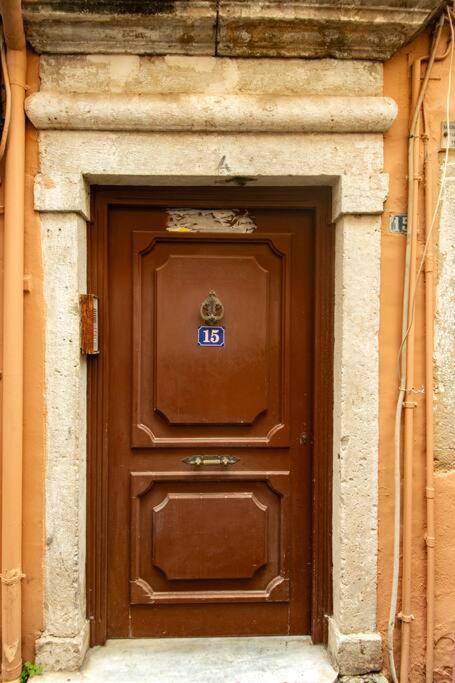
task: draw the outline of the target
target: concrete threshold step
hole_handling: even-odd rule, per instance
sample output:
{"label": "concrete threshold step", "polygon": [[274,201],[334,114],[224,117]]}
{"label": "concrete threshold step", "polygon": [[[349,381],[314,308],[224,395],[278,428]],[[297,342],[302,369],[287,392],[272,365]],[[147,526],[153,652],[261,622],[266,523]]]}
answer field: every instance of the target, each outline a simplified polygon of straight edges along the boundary
{"label": "concrete threshold step", "polygon": [[308,637],[234,637],[230,638],[201,638],[108,640],[105,646],[90,649],[81,672],[46,673],[36,679],[37,683],[333,683],[337,680],[337,674],[330,664],[325,648],[319,645],[313,645]]}

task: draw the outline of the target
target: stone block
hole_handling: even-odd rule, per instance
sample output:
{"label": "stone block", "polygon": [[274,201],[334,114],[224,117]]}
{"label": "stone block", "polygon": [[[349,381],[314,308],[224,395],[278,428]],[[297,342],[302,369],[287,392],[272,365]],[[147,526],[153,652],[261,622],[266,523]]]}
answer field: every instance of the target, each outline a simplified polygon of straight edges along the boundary
{"label": "stone block", "polygon": [[305,96],[381,96],[383,92],[383,69],[381,64],[369,61],[324,59],[316,60],[288,59],[257,59],[251,60],[202,56],[167,55],[163,56],[113,55],[54,55],[41,55],[40,64],[41,92],[61,92],[67,94],[94,94],[169,95],[192,94],[218,95]]}
{"label": "stone block", "polygon": [[89,646],[89,623],[86,621],[79,633],[72,637],[59,637],[43,634],[36,642],[36,663],[41,666],[44,671],[78,671],[82,665]]}
{"label": "stone block", "polygon": [[357,633],[345,634],[340,631],[334,619],[329,619],[329,638],[328,647],[330,656],[335,667],[339,672],[341,676],[357,676],[381,671],[383,662],[382,657],[382,647],[381,638],[378,633]]}

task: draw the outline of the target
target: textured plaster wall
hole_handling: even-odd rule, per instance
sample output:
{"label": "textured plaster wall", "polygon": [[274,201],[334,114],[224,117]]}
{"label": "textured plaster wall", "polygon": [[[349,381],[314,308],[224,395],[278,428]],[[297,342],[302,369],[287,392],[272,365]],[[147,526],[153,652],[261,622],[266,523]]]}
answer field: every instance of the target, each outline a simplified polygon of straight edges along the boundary
{"label": "textured plaster wall", "polygon": [[42,93],[55,90],[71,94],[81,93],[150,95],[166,93],[170,95],[182,93],[220,95],[228,94],[261,95],[328,95],[373,96],[382,94],[382,65],[369,61],[346,62],[332,59],[312,60],[288,59],[259,59],[249,60],[207,57],[189,57],[173,55],[158,57],[131,55],[42,55],[41,60]]}
{"label": "textured plaster wall", "polygon": [[[387,178],[383,172],[383,141],[381,132],[328,133],[318,134],[257,132],[238,134],[213,128],[212,132],[137,132],[71,129],[71,116],[63,129],[40,131],[40,172],[35,183],[35,207],[41,212],[46,301],[48,309],[46,333],[46,393],[48,441],[47,446],[47,528],[45,610],[45,632],[37,644],[39,660],[48,668],[75,668],[81,663],[86,649],[87,626],[84,601],[85,429],[85,368],[78,349],[78,295],[85,287],[85,261],[84,226],[89,214],[89,187],[91,183],[144,185],[167,184],[230,184],[235,177],[248,177],[251,184],[332,185],[333,194],[332,212],[337,231],[336,278],[334,503],[334,567],[335,609],[330,624],[330,650],[341,672],[352,675],[381,669],[381,640],[376,632],[377,468],[378,421],[379,237],[380,215],[387,189]],[[297,79],[315,95],[345,95],[353,112],[360,85],[382,107],[380,66],[359,62],[344,62],[342,71],[336,61],[281,63],[281,68],[264,60],[249,62],[192,58],[173,60],[124,57],[81,58],[65,57],[43,58],[43,89],[59,93],[73,77],[82,99],[98,77],[108,93],[112,79],[122,82],[124,96],[137,86],[137,69],[154,67],[153,75],[144,79],[144,91],[174,81],[169,70],[182,71],[181,88],[213,79],[226,94],[243,82],[257,88],[256,78],[262,79],[273,103],[276,94],[288,95]],[[290,63],[293,79],[281,78]],[[89,97],[84,117],[90,121]]]}
{"label": "textured plaster wall", "polygon": [[[88,626],[85,616],[85,580],[86,436],[86,364],[80,353],[79,323],[79,294],[86,291],[86,223],[78,214],[45,213],[41,214],[44,271],[44,292],[47,310],[46,327],[46,390],[47,424],[46,541],[45,604],[45,631],[37,643],[37,660],[52,669],[75,668],[81,649],[87,646]],[[64,646],[57,649],[53,647],[56,638]]]}
{"label": "textured plaster wall", "polygon": [[455,152],[451,150],[447,176],[440,217],[438,262],[437,307],[435,325],[435,461],[436,472],[435,483],[436,496],[437,564],[435,650],[436,654],[435,682],[447,680],[453,673],[455,658],[455,575],[453,568],[455,561],[455,542],[453,530],[453,521],[455,494]]}
{"label": "textured plaster wall", "polygon": [[439,470],[455,470],[455,464],[455,150],[449,152],[450,156],[446,182],[442,202],[442,207],[440,220],[438,266],[439,274],[437,292],[435,354],[436,373],[435,404],[435,451],[436,465]]}
{"label": "textured plaster wall", "polygon": [[[435,415],[436,601],[435,649],[434,683],[452,680],[452,674],[455,631],[455,575],[453,571],[455,560],[455,543],[453,529],[455,470],[454,444],[455,396],[453,392],[455,335],[454,312],[455,234],[453,217],[455,212],[454,159],[451,151],[451,164],[441,211],[440,225],[436,227],[437,248],[435,253],[437,312],[435,323],[434,388],[425,387],[424,362],[424,281],[422,276],[416,299],[416,394],[413,489],[413,572],[411,656],[410,680],[417,683],[425,680],[426,552],[424,539],[426,522],[425,499],[425,448],[424,391],[433,391]],[[397,361],[401,329],[402,275],[405,244],[405,237],[389,232],[390,214],[406,212],[406,163],[409,111],[409,64],[413,58],[428,54],[428,34],[424,34],[400,52],[384,66],[384,94],[394,98],[399,106],[398,117],[385,136],[385,169],[390,175],[390,190],[382,222],[381,257],[380,404],[379,529],[378,588],[378,628],[384,636],[387,628],[392,569],[393,477],[393,441],[395,404],[398,390]],[[430,128],[430,152],[434,178],[433,197],[435,202],[438,191],[443,153],[440,147],[441,121],[445,120],[445,103],[447,91],[448,59],[435,65],[426,102]],[[423,232],[419,225],[419,254],[423,250]],[[455,108],[455,92],[451,104],[452,119]],[[397,658],[399,652],[397,635]]]}
{"label": "textured plaster wall", "polygon": [[[24,421],[27,426],[24,430],[23,473],[23,569],[25,576],[22,589],[23,611],[23,658],[33,660],[35,639],[40,635],[43,624],[43,547],[45,536],[44,503],[45,451],[45,407],[43,402],[45,375],[44,350],[45,344],[45,305],[43,291],[43,272],[39,215],[34,209],[33,192],[35,177],[39,170],[38,134],[31,125],[27,123],[26,132],[25,226],[25,273],[28,277],[29,289],[24,298],[24,378],[26,389],[24,396]],[[31,93],[39,87],[39,58],[29,50],[28,57],[27,82]]]}
{"label": "textured plaster wall", "polygon": [[[23,556],[22,569],[25,576],[22,583],[22,637],[23,659],[34,660],[35,640],[40,636],[43,623],[43,563],[44,541],[44,502],[45,430],[44,382],[45,306],[42,288],[43,280],[40,228],[39,217],[34,208],[33,189],[35,177],[39,170],[37,133],[29,123],[26,128],[25,191],[25,258],[26,290],[24,294],[24,382],[25,386],[24,407],[23,478]],[[27,81],[31,93],[39,87],[39,58],[29,51],[28,58]],[[2,261],[3,237],[3,210],[0,216],[0,262]],[[3,279],[0,277],[0,326],[1,318]],[[3,205],[4,182],[0,186],[0,204]],[[0,333],[0,355],[2,351],[2,337]],[[3,163],[1,173],[3,179]]]}

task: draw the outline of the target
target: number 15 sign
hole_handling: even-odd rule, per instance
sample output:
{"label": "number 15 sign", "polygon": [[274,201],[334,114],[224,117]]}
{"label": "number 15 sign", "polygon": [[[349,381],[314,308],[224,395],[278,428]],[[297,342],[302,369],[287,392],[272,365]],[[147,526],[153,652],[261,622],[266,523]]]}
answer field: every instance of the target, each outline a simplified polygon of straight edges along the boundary
{"label": "number 15 sign", "polygon": [[198,329],[198,345],[204,347],[221,347],[225,345],[225,328],[221,326],[216,327],[214,326],[200,326]]}

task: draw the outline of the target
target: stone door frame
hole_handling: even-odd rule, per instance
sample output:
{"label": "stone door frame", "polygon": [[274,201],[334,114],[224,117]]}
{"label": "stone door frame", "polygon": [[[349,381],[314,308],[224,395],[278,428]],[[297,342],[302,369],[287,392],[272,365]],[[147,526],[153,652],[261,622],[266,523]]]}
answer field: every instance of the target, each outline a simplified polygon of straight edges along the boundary
{"label": "stone door frame", "polygon": [[91,228],[90,185],[208,185],[233,182],[238,177],[262,185],[295,186],[330,185],[333,193],[332,216],[336,233],[335,264],[335,315],[333,448],[333,615],[329,617],[329,649],[336,665],[342,674],[353,675],[379,670],[382,664],[381,639],[376,629],[378,428],[379,385],[378,352],[380,267],[380,225],[388,179],[383,172],[383,140],[381,132],[327,133],[319,134],[259,132],[228,133],[112,132],[100,130],[44,130],[40,132],[41,173],[35,181],[35,207],[41,218],[45,300],[47,305],[45,369],[47,425],[45,592],[45,630],[37,642],[37,660],[49,670],[79,668],[88,649],[89,631],[86,615],[86,481],[87,399],[86,362],[79,352],[79,294],[86,292],[87,270],[86,230]]}

